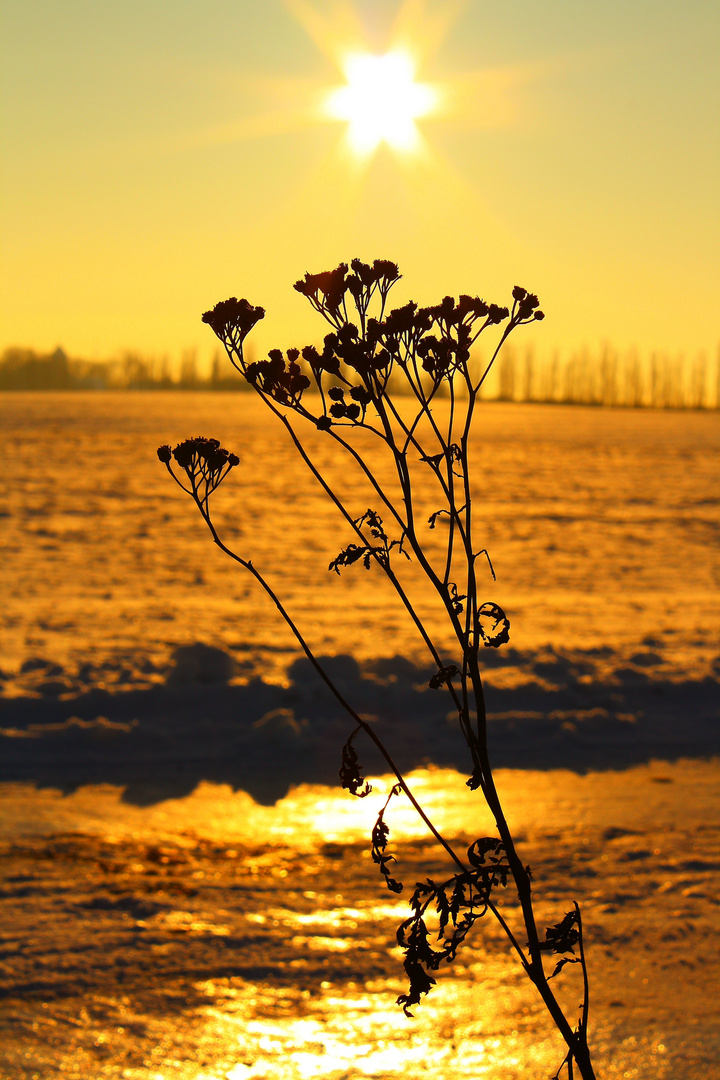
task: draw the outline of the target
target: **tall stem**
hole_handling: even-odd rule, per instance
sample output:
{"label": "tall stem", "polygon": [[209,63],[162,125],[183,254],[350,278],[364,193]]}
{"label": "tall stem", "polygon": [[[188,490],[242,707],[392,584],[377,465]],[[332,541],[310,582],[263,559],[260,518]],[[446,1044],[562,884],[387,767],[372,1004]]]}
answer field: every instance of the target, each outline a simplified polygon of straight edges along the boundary
{"label": "tall stem", "polygon": [[[365,403],[359,425],[374,433],[390,452],[400,492],[386,491],[363,456],[340,432],[337,423],[324,425],[333,439],[350,455],[402,531],[401,544],[406,542],[443,604],[462,655],[462,701],[448,678],[445,682],[459,713],[461,728],[473,759],[474,775],[491,812],[518,895],[527,942],[527,954],[494,903],[486,903],[502,927],[568,1048],[565,1063],[571,1080],[576,1066],[583,1080],[595,1080],[587,1042],[589,994],[580,911],[575,904],[583,982],[583,1000],[578,1027],[573,1030],[544,974],[543,957],[550,943],[540,941],[534,911],[529,869],[522,864],[497,790],[489,753],[487,715],[477,648],[483,640],[473,538],[472,494],[470,481],[469,440],[477,396],[508,335],[520,324],[542,317],[535,297],[515,288],[512,312],[463,297],[456,307],[447,297],[438,308],[418,310],[407,324],[407,307],[389,315],[384,331],[369,333],[368,307],[375,288],[381,289],[381,324],[389,289],[398,272],[395,266],[390,277],[358,291],[358,281],[371,269],[360,264],[359,277],[339,296],[324,291],[329,280],[334,291],[348,267],[344,264],[328,278],[319,275],[317,288],[305,292],[312,304],[329,322],[338,335],[329,348],[360,376],[378,412],[379,428],[367,422]],[[253,386],[285,426],[304,462],[390,580],[439,669],[443,666],[437,649],[390,565],[390,541],[381,529],[383,547],[377,548],[362,534],[363,519],[354,519],[343,502],[315,466],[280,405],[313,422],[314,418],[301,403],[293,363],[283,374],[268,365],[259,384],[253,375]],[[204,487],[191,478],[189,489],[180,484],[194,498],[217,546],[252,574],[274,604],[317,673],[350,718],[374,743],[424,824],[465,876],[472,873],[426,815],[379,736],[355,711],[325,672],[277,595],[255,567],[223,544],[209,515],[208,498],[211,488],[209,476],[204,475]],[[442,570],[437,570],[424,550],[416,529],[411,449],[430,465],[442,491],[451,521]],[[484,329],[510,316],[487,366],[475,385],[469,369],[469,350]],[[388,390],[392,364],[401,369],[420,409],[408,424]],[[323,400],[323,418],[328,421],[323,384],[323,369],[349,387],[356,399],[366,402],[337,358],[332,365],[312,369]],[[468,394],[458,450],[452,451],[456,401],[453,377],[462,374]],[[446,435],[440,430],[430,406],[444,378],[450,385],[450,417]],[[350,327],[345,293],[350,289],[360,318],[361,352],[347,351],[349,341],[358,342],[357,328]],[[219,334],[235,367],[246,373],[241,345]],[[423,449],[420,424],[425,419],[441,452],[438,456]],[[464,571],[466,592],[463,620],[462,596],[450,578]],[[475,730],[470,723],[470,692],[476,704]],[[433,387],[428,394],[422,368],[432,373]],[[384,359],[379,367],[372,366],[381,342]],[[443,347],[428,331],[433,322],[440,333]],[[480,318],[486,318],[476,333],[471,329]],[[459,457],[457,475],[452,466]]]}
{"label": "tall stem", "polygon": [[223,552],[250,572],[272,601],[283,619],[293,633],[306,656],[317,673],[339,703],[352,719],[368,736],[380,752],[406,795],[423,822],[431,833],[459,868],[465,872],[467,867],[440,833],[429,818],[416,798],[389,752],[372,728],[353,708],[329,677],[313,653],[296,624],[270,585],[250,561],[244,559],[224,544],[216,530],[207,510],[200,501],[196,500],[197,504],[215,543]]}

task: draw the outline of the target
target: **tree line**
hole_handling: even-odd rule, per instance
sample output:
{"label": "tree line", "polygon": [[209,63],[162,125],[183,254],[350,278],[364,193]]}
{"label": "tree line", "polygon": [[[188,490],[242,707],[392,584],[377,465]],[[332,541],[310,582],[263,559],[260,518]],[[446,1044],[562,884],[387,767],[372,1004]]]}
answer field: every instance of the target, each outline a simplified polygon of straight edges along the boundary
{"label": "tree line", "polygon": [[[481,390],[484,400],[639,407],[712,409],[720,407],[720,349],[713,358],[702,352],[694,356],[653,353],[643,358],[637,351],[619,352],[606,345],[598,354],[585,351],[563,356],[558,352],[540,358],[531,347],[521,351],[508,347],[502,350],[491,376]],[[249,389],[246,380],[232,368],[218,351],[213,355],[209,371],[201,372],[195,352],[185,351],[178,365],[173,365],[167,357],[156,358],[129,351],[110,361],[89,361],[70,358],[61,347],[48,354],[24,348],[7,348],[0,357],[0,391],[99,390],[182,390],[241,391]],[[479,369],[483,361],[480,355],[473,358]]]}
{"label": "tree line", "polygon": [[26,348],[10,347],[0,357],[0,391],[98,390],[242,390],[248,388],[245,380],[228,365],[223,364],[219,352],[213,358],[210,371],[204,374],[200,371],[196,354],[191,351],[184,354],[178,367],[174,367],[166,356],[159,359],[128,351],[118,358],[107,361],[89,361],[70,358],[61,347],[45,354]]}

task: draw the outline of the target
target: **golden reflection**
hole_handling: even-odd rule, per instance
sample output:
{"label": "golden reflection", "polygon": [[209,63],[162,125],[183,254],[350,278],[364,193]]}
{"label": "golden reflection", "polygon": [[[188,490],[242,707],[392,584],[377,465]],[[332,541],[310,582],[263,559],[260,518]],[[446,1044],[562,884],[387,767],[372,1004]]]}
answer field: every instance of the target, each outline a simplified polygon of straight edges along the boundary
{"label": "golden reflection", "polygon": [[[392,933],[407,913],[408,886],[427,868],[428,849],[409,828],[397,849],[407,890],[397,898],[384,891],[370,859],[360,855],[374,811],[354,801],[360,816],[338,820],[346,795],[319,788],[297,788],[273,807],[254,806],[246,796],[206,784],[187,798],[144,809],[118,802],[118,789],[95,787],[69,795],[8,785],[0,793],[0,824],[5,821],[7,940],[32,942],[32,950],[8,950],[7,965],[20,990],[40,971],[45,989],[22,1000],[23,1022],[4,1029],[4,1052],[20,1063],[7,1077],[61,1073],[69,1080],[123,1076],[128,1080],[297,1080],[403,1076],[403,1080],[517,1080],[554,1074],[564,1052],[537,999],[489,921],[480,926],[410,1021],[394,1004],[405,983]],[[705,1015],[707,974],[688,965],[687,933],[667,937],[668,925],[710,926],[715,913],[711,869],[718,862],[717,763],[655,763],[618,774],[498,772],[544,898],[539,917],[555,917],[568,891],[567,869],[573,859],[574,887],[593,927],[594,1017],[604,1080],[633,1075],[706,1080],[710,1034],[679,1016],[671,989],[681,986],[688,1017]],[[472,818],[473,795],[456,774],[429,769],[412,775],[416,789],[444,816],[447,831]],[[606,952],[608,940],[637,942],[629,972],[626,952]],[[323,830],[330,821],[340,840],[328,845]],[[577,981],[568,976],[563,992],[575,1001]],[[466,804],[447,798],[452,790],[465,792]],[[67,973],[82,972],[73,992]],[[313,802],[323,801],[324,815],[312,814]],[[662,967],[653,944],[662,938]],[[55,970],[60,941],[64,966]],[[27,893],[30,866],[35,888]]]}
{"label": "golden reflection", "polygon": [[362,948],[366,943],[361,940],[357,940],[319,935],[295,935],[291,940],[292,946],[298,949],[325,952],[345,952],[356,946]]}
{"label": "golden reflection", "polygon": [[281,1080],[300,1080],[317,1077],[338,1080],[348,1077],[404,1076],[408,1080],[417,1080],[429,1074],[455,1080],[502,1075],[507,1080],[521,1080],[529,1060],[540,1073],[549,1070],[558,1050],[553,1038],[545,1038],[535,1029],[533,1004],[522,994],[487,984],[486,993],[478,995],[478,986],[461,979],[445,987],[438,1003],[427,1002],[414,1021],[409,1023],[393,1004],[397,988],[385,979],[384,984],[366,993],[339,993],[337,986],[322,983],[323,994],[313,999],[312,1016],[302,1015],[303,1003],[295,999],[292,1010],[278,1010],[266,1000],[238,995],[233,1004],[236,1013],[211,1007],[206,1011],[207,1027],[203,1038],[223,1042],[236,1061],[221,1074],[231,1080],[257,1080],[270,1075]]}

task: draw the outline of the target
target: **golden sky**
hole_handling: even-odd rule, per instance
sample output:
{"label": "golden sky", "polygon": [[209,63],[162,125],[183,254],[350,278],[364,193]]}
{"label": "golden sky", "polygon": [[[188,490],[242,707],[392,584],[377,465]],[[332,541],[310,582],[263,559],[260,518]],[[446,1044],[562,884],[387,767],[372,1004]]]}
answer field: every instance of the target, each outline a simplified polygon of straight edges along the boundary
{"label": "golden sky", "polygon": [[548,319],[530,332],[541,350],[596,348],[606,341],[621,349],[714,352],[720,339],[720,8],[706,0],[653,0],[652,4],[566,0],[270,0],[0,0],[2,57],[0,346],[63,347],[73,356],[105,359],[125,349],[175,357],[190,347],[209,357],[216,342],[199,315],[218,300],[237,294],[267,308],[268,316],[253,334],[258,348],[304,344],[325,332],[291,284],[301,276],[353,258],[397,260],[404,277],[394,293],[398,304],[412,298],[423,304],[464,291],[504,303],[516,282],[538,292]]}

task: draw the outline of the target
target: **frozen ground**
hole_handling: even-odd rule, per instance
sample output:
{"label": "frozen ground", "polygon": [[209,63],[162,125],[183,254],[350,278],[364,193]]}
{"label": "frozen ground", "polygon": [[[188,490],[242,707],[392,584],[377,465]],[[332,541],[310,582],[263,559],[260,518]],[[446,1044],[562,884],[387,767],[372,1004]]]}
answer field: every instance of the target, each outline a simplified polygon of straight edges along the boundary
{"label": "frozen ground", "polygon": [[[389,785],[380,781],[371,797],[360,804],[325,788],[301,786],[274,807],[260,807],[244,794],[203,783],[193,795],[144,809],[121,803],[115,787],[82,788],[72,796],[7,784],[0,799],[3,822],[1,1075],[17,1080],[33,1077],[216,1080],[259,1078],[441,1077],[445,1080],[548,1080],[564,1055],[493,924],[484,921],[410,1021],[393,1003],[405,987],[393,933],[408,911],[406,898],[385,891],[368,854],[367,831]],[[599,1077],[716,1080],[720,1073],[717,873],[720,861],[718,764],[685,761],[600,774],[500,771],[499,783],[535,878],[539,918],[552,926],[577,898],[584,912],[592,990],[591,1023]],[[410,779],[442,829],[464,820],[483,832],[488,826],[458,774],[425,769]],[[389,818],[399,877],[408,885],[448,868],[400,805]],[[581,996],[571,971],[563,973],[569,1007]],[[509,898],[502,911],[514,923],[518,913]]]}
{"label": "frozen ground", "polygon": [[[410,1023],[391,1004],[402,988],[392,942],[404,900],[383,892],[366,853],[374,809],[335,792],[339,747],[349,731],[260,593],[213,549],[189,501],[172,485],[154,455],[156,445],[195,434],[216,435],[244,461],[216,498],[223,533],[269,575],[358,708],[377,723],[450,835],[472,840],[478,810],[463,783],[468,767],[443,694],[426,689],[431,668],[381,583],[355,566],[339,579],[325,568],[349,539],[295,462],[291,448],[248,396],[138,395],[4,395],[0,401],[4,450],[0,732],[0,825],[4,873],[0,958],[1,1076],[170,1078],[417,1076],[550,1077],[563,1056],[492,927],[486,926]],[[574,898],[583,902],[591,951],[594,1032],[603,1077],[720,1077],[720,1046],[716,1016],[719,840],[718,607],[720,501],[716,478],[720,425],[714,415],[492,405],[483,408],[477,451],[486,536],[499,579],[486,590],[511,615],[511,646],[487,653],[493,751],[508,805],[534,869],[542,914],[556,921]],[[439,858],[400,808],[390,820],[406,882],[425,876]],[[370,503],[353,476],[342,476],[361,513]]]}

